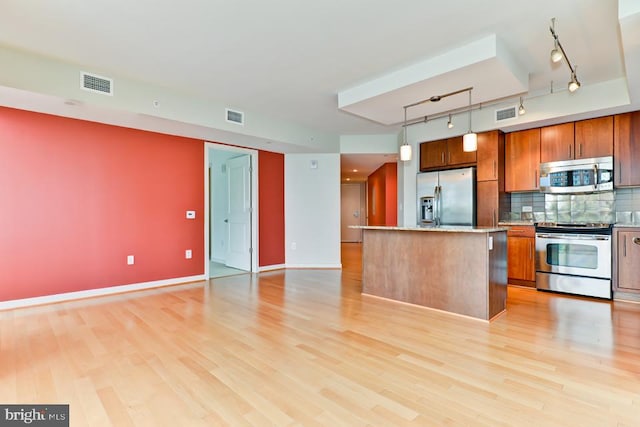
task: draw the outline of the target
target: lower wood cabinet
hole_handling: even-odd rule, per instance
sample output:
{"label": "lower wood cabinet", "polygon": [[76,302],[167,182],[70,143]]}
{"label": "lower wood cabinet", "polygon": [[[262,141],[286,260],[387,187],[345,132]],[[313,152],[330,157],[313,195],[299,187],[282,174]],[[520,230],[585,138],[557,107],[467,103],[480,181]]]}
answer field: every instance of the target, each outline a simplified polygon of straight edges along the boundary
{"label": "lower wood cabinet", "polygon": [[476,202],[477,218],[476,222],[478,226],[498,226],[499,198],[499,184],[497,180],[492,181],[481,181],[477,182],[476,196],[477,204]]}
{"label": "lower wood cabinet", "polygon": [[631,229],[625,228],[615,229],[614,238],[615,245],[614,248],[614,291],[634,293],[640,293],[640,228],[635,228]]}
{"label": "lower wood cabinet", "polygon": [[507,252],[508,282],[512,284],[531,287],[535,287],[535,231],[534,226],[511,226],[507,234]]}

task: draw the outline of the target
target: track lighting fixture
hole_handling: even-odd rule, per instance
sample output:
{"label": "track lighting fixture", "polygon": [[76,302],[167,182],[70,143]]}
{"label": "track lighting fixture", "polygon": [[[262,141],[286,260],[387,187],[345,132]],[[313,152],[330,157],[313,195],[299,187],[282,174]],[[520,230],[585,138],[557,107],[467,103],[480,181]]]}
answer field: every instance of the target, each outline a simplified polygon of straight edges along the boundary
{"label": "track lighting fixture", "polygon": [[449,114],[448,118],[447,127],[450,129],[454,127],[453,123],[452,122],[451,114]]}
{"label": "track lighting fixture", "polygon": [[577,66],[573,67],[561,43],[555,30],[555,18],[551,18],[551,25],[549,28],[553,38],[554,38],[554,48],[551,52],[551,61],[555,63],[559,62],[564,58],[566,63],[570,70],[571,74],[571,79],[568,85],[569,92],[573,92],[580,88],[580,83],[577,78],[576,73]]}
{"label": "track lighting fixture", "polygon": [[519,115],[523,115],[527,112],[526,111],[523,105],[523,99],[524,98],[520,97],[520,104],[518,109],[518,113]]}

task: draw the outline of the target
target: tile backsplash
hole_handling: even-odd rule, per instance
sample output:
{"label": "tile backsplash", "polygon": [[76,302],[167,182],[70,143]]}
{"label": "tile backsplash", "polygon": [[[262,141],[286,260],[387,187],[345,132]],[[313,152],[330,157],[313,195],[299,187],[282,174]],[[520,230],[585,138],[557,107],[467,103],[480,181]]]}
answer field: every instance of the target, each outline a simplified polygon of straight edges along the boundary
{"label": "tile backsplash", "polygon": [[[511,193],[511,212],[503,212],[502,220],[527,219],[535,221],[574,222],[598,222],[636,224],[640,225],[640,188],[630,188],[601,193],[560,195],[537,193]],[[532,213],[523,212],[523,207],[532,207]]]}

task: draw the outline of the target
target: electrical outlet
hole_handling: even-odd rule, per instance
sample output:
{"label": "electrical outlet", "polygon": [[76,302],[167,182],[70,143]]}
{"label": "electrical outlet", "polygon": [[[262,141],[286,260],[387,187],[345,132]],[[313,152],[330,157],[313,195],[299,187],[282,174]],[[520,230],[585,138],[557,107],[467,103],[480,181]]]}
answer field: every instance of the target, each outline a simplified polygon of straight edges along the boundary
{"label": "electrical outlet", "polygon": [[186,218],[189,219],[195,219],[196,217],[196,211],[192,210],[188,210],[190,211],[186,211]]}
{"label": "electrical outlet", "polygon": [[128,255],[127,258],[127,265],[134,265],[134,255]]}
{"label": "electrical outlet", "polygon": [[185,259],[191,259],[192,257],[192,250],[188,249],[186,250],[185,251]]}

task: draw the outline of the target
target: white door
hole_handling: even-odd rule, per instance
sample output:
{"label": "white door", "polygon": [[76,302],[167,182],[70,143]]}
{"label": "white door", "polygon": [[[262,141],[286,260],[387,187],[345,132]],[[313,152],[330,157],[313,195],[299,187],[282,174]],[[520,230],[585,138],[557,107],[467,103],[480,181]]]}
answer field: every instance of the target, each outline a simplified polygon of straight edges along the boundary
{"label": "white door", "polygon": [[349,226],[362,224],[361,194],[362,184],[341,184],[341,242],[362,242],[362,230],[349,228]]}
{"label": "white door", "polygon": [[251,267],[251,174],[249,154],[227,160],[226,166],[228,179],[227,228],[228,232],[226,260],[225,264],[230,267],[250,271]]}

